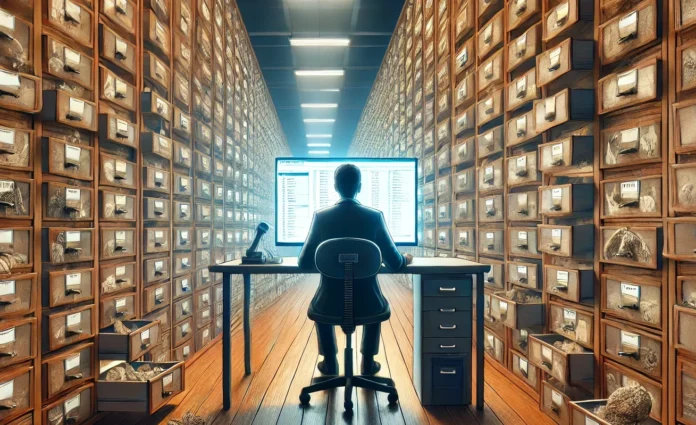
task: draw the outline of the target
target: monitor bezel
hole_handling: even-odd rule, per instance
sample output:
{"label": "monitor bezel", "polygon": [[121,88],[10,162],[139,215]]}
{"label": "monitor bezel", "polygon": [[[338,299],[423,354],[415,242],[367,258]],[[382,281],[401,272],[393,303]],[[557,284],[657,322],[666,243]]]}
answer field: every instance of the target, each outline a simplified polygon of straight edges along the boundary
{"label": "monitor bezel", "polygon": [[414,233],[415,237],[413,242],[395,242],[396,246],[413,247],[418,246],[418,221],[417,217],[418,207],[418,200],[417,196],[418,186],[418,158],[412,158],[370,157],[327,157],[323,158],[319,157],[276,157],[274,175],[274,222],[275,246],[303,246],[305,242],[280,242],[278,236],[278,198],[277,194],[278,188],[278,167],[279,161],[289,160],[298,161],[329,162],[376,162],[380,161],[399,162],[412,162],[414,165],[414,187],[416,191],[415,196],[414,210],[413,212],[416,219],[414,222]]}

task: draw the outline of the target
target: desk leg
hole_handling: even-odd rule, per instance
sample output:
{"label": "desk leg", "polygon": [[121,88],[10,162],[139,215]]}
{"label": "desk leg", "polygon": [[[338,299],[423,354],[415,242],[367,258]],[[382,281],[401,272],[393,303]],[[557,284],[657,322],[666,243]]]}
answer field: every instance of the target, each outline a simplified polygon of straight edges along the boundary
{"label": "desk leg", "polygon": [[245,375],[249,375],[252,373],[251,364],[251,339],[250,316],[250,303],[251,281],[251,275],[247,273],[243,275],[244,282],[243,321],[244,340],[245,348],[244,354],[245,370]]}
{"label": "desk leg", "polygon": [[484,328],[483,324],[484,320],[484,301],[483,278],[483,273],[478,273],[475,275],[476,279],[476,363],[477,367],[476,376],[476,408],[483,411],[484,405]]}
{"label": "desk leg", "polygon": [[232,404],[231,393],[231,306],[231,295],[232,291],[231,282],[231,274],[223,273],[223,323],[222,327],[223,341],[223,406],[224,410],[229,410]]}

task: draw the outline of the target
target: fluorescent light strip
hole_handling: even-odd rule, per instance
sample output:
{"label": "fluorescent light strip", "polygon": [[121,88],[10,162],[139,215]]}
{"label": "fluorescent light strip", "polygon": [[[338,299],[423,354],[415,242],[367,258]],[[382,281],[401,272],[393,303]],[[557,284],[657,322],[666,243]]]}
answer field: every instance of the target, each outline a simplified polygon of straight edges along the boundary
{"label": "fluorescent light strip", "polygon": [[334,123],[335,121],[335,119],[304,119],[303,121],[306,123]]}
{"label": "fluorescent light strip", "polygon": [[290,38],[290,46],[301,47],[346,47],[350,45],[350,39],[344,38]]}
{"label": "fluorescent light strip", "polygon": [[324,155],[329,154],[329,151],[327,150],[309,150],[308,153],[309,154]]}
{"label": "fluorescent light strip", "polygon": [[321,92],[340,92],[340,89],[336,88],[332,89],[324,89],[318,90]]}
{"label": "fluorescent light strip", "polygon": [[329,143],[309,143],[308,142],[307,147],[331,147],[331,144]]}
{"label": "fluorescent light strip", "polygon": [[296,76],[344,76],[344,70],[296,70],[295,73]]}
{"label": "fluorescent light strip", "polygon": [[339,104],[333,103],[305,103],[301,104],[302,109],[303,108],[312,108],[316,109],[321,108],[337,108]]}
{"label": "fluorescent light strip", "polygon": [[332,138],[332,134],[306,134],[306,137],[309,138]]}

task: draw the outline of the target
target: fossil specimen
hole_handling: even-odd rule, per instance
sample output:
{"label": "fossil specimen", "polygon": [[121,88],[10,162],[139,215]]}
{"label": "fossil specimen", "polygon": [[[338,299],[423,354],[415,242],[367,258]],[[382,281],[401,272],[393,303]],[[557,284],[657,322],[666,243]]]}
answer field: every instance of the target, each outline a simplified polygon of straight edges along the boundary
{"label": "fossil specimen", "polygon": [[114,330],[119,334],[123,335],[127,335],[132,331],[125,325],[124,325],[122,321],[118,320],[117,319],[114,323]]}
{"label": "fossil specimen", "polygon": [[164,369],[158,366],[151,367],[149,364],[143,364],[136,370],[129,364],[125,364],[116,366],[109,370],[106,375],[106,381],[138,381],[143,382],[153,378],[164,371]]}
{"label": "fossil specimen", "polygon": [[573,341],[567,340],[562,341],[557,341],[553,343],[554,347],[566,353],[580,353],[585,352],[584,348]]}
{"label": "fossil specimen", "polygon": [[4,37],[0,39],[0,62],[15,70],[24,71],[25,57],[25,51],[20,41],[15,38],[10,38]]}
{"label": "fossil specimen", "polygon": [[505,298],[511,301],[522,304],[541,303],[542,300],[540,295],[532,291],[524,290],[519,288],[515,288],[500,294]]}
{"label": "fossil specimen", "polygon": [[[615,215],[628,206],[624,202],[621,196],[620,189],[620,185],[616,185],[611,193],[607,193],[606,195],[608,215]],[[637,207],[640,212],[656,212],[656,191],[654,187],[650,187],[647,193],[641,193]]]}
{"label": "fossil specimen", "polygon": [[190,412],[187,412],[182,419],[172,419],[168,421],[167,425],[205,425],[205,420],[201,417],[194,414]]}
{"label": "fossil specimen", "polygon": [[598,414],[604,419],[612,425],[633,425],[641,422],[648,418],[652,407],[652,400],[647,390],[643,387],[639,385],[623,387],[616,390],[608,398],[606,406]]}
{"label": "fossil specimen", "polygon": [[[641,316],[642,320],[651,323],[658,323],[660,319],[660,305],[655,302],[643,299],[640,300],[639,306],[639,310],[627,310],[622,307],[624,303],[621,294],[617,292],[607,294],[607,307],[615,309],[622,309],[624,312],[633,311]],[[696,307],[696,303],[693,303],[694,307]]]}
{"label": "fossil specimen", "polygon": [[651,260],[651,253],[648,246],[639,235],[632,231],[628,228],[624,227],[617,230],[606,242],[604,248],[604,258],[608,260],[615,259],[626,259],[642,263],[649,263]]}
{"label": "fossil specimen", "polygon": [[6,252],[0,253],[0,273],[10,273],[11,270],[19,264],[26,264],[27,260],[26,256],[13,251],[11,252]]}

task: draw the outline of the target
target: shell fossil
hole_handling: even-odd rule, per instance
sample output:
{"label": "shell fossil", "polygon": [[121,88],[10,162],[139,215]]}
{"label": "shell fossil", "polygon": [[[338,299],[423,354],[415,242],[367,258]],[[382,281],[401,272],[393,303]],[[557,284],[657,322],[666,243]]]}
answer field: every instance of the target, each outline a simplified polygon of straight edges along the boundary
{"label": "shell fossil", "polygon": [[[656,211],[656,202],[655,200],[657,195],[654,187],[650,187],[645,193],[641,193],[639,200],[639,207],[640,212],[648,213]],[[620,185],[616,185],[611,193],[607,193],[606,197],[609,215],[613,215],[622,210],[621,205],[623,201],[620,191]]]}
{"label": "shell fossil", "polygon": [[632,260],[641,263],[649,263],[651,260],[651,253],[649,247],[640,236],[626,227],[623,227],[614,232],[607,241],[604,246],[604,258],[608,260],[616,258]]}
{"label": "shell fossil", "polygon": [[0,58],[3,63],[8,63],[11,69],[22,71],[24,67],[24,59],[25,51],[21,43],[17,39],[3,38],[0,42]]}

